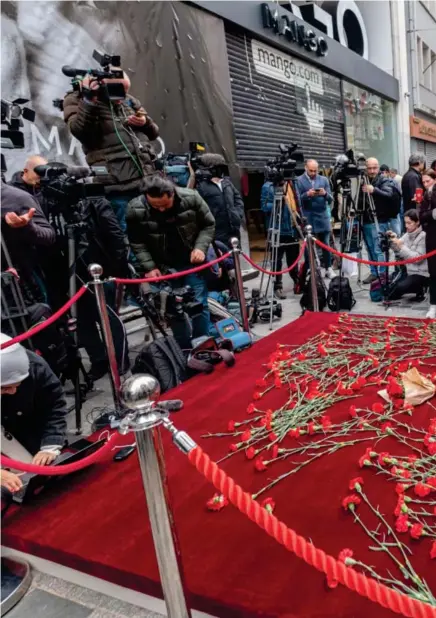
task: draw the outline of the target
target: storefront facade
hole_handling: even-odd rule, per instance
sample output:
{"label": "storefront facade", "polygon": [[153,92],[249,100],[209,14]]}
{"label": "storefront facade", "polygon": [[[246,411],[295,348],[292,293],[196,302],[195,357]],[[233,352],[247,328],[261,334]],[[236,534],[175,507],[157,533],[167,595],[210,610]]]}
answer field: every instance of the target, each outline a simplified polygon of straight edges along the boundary
{"label": "storefront facade", "polygon": [[[335,11],[312,4],[280,6],[274,3],[250,2],[226,2],[202,1],[193,4],[222,18],[224,22],[231,87],[237,164],[248,171],[261,171],[266,161],[277,154],[279,143],[297,142],[306,156],[318,159],[322,167],[331,167],[336,156],[351,148],[368,156],[374,156],[391,166],[398,166],[398,152],[395,108],[399,97],[398,81],[393,77],[392,50],[374,50],[375,41],[369,35],[373,21],[383,19],[385,28],[387,16],[375,11],[371,13],[368,4],[383,4],[389,15],[389,2],[365,3],[364,17],[355,2],[337,2]],[[382,54],[383,60],[374,65],[378,53]],[[352,50],[347,45],[347,40],[352,41]],[[382,39],[386,46],[387,32]]]}
{"label": "storefront facade", "polygon": [[428,167],[434,161],[436,160],[436,119],[434,122],[422,119],[416,116],[410,116],[410,130],[412,145],[412,150],[424,154],[426,158]]}

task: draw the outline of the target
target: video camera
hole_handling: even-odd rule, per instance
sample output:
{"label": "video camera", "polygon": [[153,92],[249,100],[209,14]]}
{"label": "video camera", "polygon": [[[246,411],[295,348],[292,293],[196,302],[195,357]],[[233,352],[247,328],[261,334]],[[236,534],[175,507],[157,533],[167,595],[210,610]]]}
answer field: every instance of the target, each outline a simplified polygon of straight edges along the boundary
{"label": "video camera", "polygon": [[[8,129],[1,129],[1,148],[11,149],[18,148],[24,148],[24,134],[20,129],[24,126],[23,119],[34,122],[35,118],[35,112],[29,108],[22,106],[29,101],[23,98],[18,98],[11,102],[1,98],[1,125],[5,125]],[[5,157],[1,153],[1,174],[5,173],[7,169]]]}
{"label": "video camera", "polygon": [[272,160],[268,161],[265,167],[265,180],[278,184],[281,182],[295,179],[295,177],[304,173],[304,155],[302,150],[300,150],[297,143],[287,146],[284,144],[279,144],[279,148],[280,154]]}
{"label": "video camera", "polygon": [[[62,68],[62,73],[68,77],[72,78],[72,85],[74,90],[80,92],[81,96],[85,97],[92,97],[97,96],[100,101],[114,100],[117,101],[125,99],[126,95],[124,84],[110,81],[123,79],[125,73],[120,69],[110,69],[114,66],[119,67],[121,63],[121,57],[118,55],[109,55],[93,50],[93,59],[99,63],[102,69],[87,69],[75,68],[65,64]],[[80,81],[87,75],[91,76],[91,81],[98,81],[99,88],[92,90],[88,88],[80,88]],[[63,105],[58,99],[53,102],[55,106],[62,110]]]}
{"label": "video camera", "polygon": [[82,179],[91,177],[108,175],[105,167],[68,166],[62,163],[51,163],[53,164],[41,165],[34,167],[35,172],[41,178],[40,185],[43,195],[47,200],[51,214],[55,215],[62,214],[67,223],[74,222],[78,222],[81,218],[79,203],[83,199],[99,197],[104,197],[105,193],[103,184],[99,183],[91,183],[81,182]]}
{"label": "video camera", "polygon": [[333,175],[335,182],[339,181],[343,182],[353,178],[363,177],[366,173],[366,157],[361,153],[358,154],[356,160],[352,148],[344,154],[338,155],[335,160]]}
{"label": "video camera", "polygon": [[196,301],[194,290],[189,286],[174,288],[169,285],[164,283],[160,288],[159,292],[153,296],[161,317],[179,318],[183,318],[186,313],[191,318],[200,315],[203,309],[202,303]]}
{"label": "video camera", "polygon": [[168,153],[160,162],[156,162],[156,167],[161,169],[177,186],[186,187],[189,180],[190,174],[189,163],[195,172],[199,166],[199,160],[202,154],[206,153],[206,144],[201,142],[189,142],[189,152],[181,154],[172,153]]}

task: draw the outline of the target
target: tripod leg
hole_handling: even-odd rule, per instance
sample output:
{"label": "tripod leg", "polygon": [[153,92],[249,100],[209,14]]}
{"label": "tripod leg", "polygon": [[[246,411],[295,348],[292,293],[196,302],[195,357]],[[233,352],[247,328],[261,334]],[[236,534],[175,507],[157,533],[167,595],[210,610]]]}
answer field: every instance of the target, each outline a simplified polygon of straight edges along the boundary
{"label": "tripod leg", "polygon": [[80,375],[78,370],[74,380],[74,393],[75,411],[76,431],[76,435],[82,435],[82,419],[81,415],[82,407],[82,394],[80,380]]}

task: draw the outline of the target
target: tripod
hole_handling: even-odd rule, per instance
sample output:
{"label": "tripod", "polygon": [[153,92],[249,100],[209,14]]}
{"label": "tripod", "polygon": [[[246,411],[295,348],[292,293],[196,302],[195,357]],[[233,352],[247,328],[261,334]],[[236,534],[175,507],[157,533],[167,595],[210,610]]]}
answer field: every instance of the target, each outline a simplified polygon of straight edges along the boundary
{"label": "tripod", "polygon": [[[266,269],[268,265],[273,270],[278,262],[279,250],[286,245],[280,242],[283,208],[289,207],[283,203],[288,190],[293,192],[295,197],[295,191],[291,180],[286,180],[283,184],[274,183],[274,196],[267,235],[267,239],[264,258],[261,266]],[[270,309],[270,330],[272,330],[273,315],[277,313],[273,310],[279,305],[274,297],[274,288],[273,275],[268,275],[265,291],[262,295],[265,273],[262,272],[259,289],[259,294],[269,301]],[[297,230],[301,239],[304,240],[304,235],[296,217],[291,209],[290,215],[293,220],[293,225]],[[287,244],[298,244],[298,241]]]}

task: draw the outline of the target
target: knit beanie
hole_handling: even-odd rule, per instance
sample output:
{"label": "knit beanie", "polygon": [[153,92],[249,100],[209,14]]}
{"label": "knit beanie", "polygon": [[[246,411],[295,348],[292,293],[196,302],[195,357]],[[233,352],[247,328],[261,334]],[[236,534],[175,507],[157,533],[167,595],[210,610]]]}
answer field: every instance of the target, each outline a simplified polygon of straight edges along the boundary
{"label": "knit beanie", "polygon": [[[5,387],[11,385],[20,383],[29,376],[29,359],[25,349],[23,346],[18,343],[0,351],[0,361],[1,387]],[[12,339],[10,337],[0,332],[0,345]]]}

